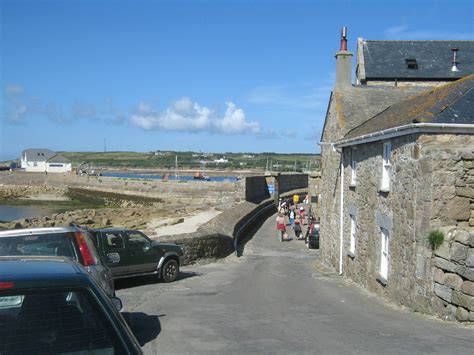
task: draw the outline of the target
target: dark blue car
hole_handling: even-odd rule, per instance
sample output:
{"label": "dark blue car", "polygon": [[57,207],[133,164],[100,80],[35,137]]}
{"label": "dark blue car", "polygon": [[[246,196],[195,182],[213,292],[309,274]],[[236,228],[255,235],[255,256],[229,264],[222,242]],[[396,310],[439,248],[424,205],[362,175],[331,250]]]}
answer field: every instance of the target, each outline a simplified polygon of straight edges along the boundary
{"label": "dark blue car", "polygon": [[67,353],[142,354],[140,346],[118,310],[121,306],[121,301],[116,298],[109,298],[104,291],[80,264],[68,258],[62,257],[26,257],[0,257],[0,354],[60,354]]}

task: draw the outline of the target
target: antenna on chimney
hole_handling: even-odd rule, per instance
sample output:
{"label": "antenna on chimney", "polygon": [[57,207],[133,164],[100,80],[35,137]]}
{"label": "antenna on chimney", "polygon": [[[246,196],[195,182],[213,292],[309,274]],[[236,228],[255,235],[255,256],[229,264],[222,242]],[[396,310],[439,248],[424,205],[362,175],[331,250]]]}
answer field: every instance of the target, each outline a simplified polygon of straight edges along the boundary
{"label": "antenna on chimney", "polygon": [[341,30],[341,38],[340,47],[340,51],[347,51],[347,27],[345,26],[343,26]]}
{"label": "antenna on chimney", "polygon": [[457,66],[458,62],[457,61],[457,54],[458,48],[452,48],[453,56],[451,71],[454,72],[458,72],[459,70]]}

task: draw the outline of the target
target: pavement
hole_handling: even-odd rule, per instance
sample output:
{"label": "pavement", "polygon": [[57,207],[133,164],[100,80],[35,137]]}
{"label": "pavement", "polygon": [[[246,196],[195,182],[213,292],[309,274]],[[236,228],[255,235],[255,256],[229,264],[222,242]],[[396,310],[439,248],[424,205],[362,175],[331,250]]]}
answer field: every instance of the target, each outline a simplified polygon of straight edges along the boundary
{"label": "pavement", "polygon": [[275,230],[275,216],[269,218],[246,244],[241,257],[232,256],[210,264],[184,266],[180,277],[175,283],[165,284],[150,278],[127,280],[117,283],[117,294],[123,301],[129,321],[146,354],[223,354],[285,354],[289,353],[308,354],[419,354],[474,354],[474,328],[421,315],[385,302],[379,298],[337,274],[320,263],[318,250],[308,250],[303,241],[293,240],[280,243]]}

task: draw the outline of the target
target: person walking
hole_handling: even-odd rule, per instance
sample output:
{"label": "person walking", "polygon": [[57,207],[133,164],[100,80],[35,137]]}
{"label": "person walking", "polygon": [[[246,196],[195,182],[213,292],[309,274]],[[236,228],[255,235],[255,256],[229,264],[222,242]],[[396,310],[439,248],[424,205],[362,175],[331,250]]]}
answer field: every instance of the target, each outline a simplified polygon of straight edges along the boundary
{"label": "person walking", "polygon": [[286,233],[286,223],[285,218],[282,213],[279,213],[276,219],[277,227],[277,232],[281,242],[283,241],[285,233]]}
{"label": "person walking", "polygon": [[291,226],[295,225],[294,224],[295,216],[295,212],[293,208],[290,212],[289,217],[289,221]]}
{"label": "person walking", "polygon": [[299,220],[298,215],[295,220],[293,228],[295,236],[296,239],[298,240],[302,239],[302,231],[300,223],[300,218]]}
{"label": "person walking", "polygon": [[301,206],[300,208],[299,215],[301,223],[301,225],[305,225],[305,216],[306,212],[304,206]]}

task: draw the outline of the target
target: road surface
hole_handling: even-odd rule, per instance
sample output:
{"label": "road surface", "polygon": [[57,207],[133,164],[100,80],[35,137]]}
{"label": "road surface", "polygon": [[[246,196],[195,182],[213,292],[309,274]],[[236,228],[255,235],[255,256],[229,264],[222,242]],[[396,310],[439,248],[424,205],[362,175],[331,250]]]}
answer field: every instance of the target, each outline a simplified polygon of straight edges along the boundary
{"label": "road surface", "polygon": [[303,241],[280,242],[276,236],[274,217],[270,217],[245,246],[242,257],[230,256],[223,260],[203,265],[193,265],[182,268],[183,274],[179,280],[171,284],[155,282],[149,278],[118,282],[118,296],[122,298],[133,329],[146,354],[224,353],[228,354],[295,353],[322,353],[326,354],[359,353],[386,354],[405,353],[474,354],[474,328],[423,316],[385,303],[378,298],[319,264],[319,251],[307,249]]}

